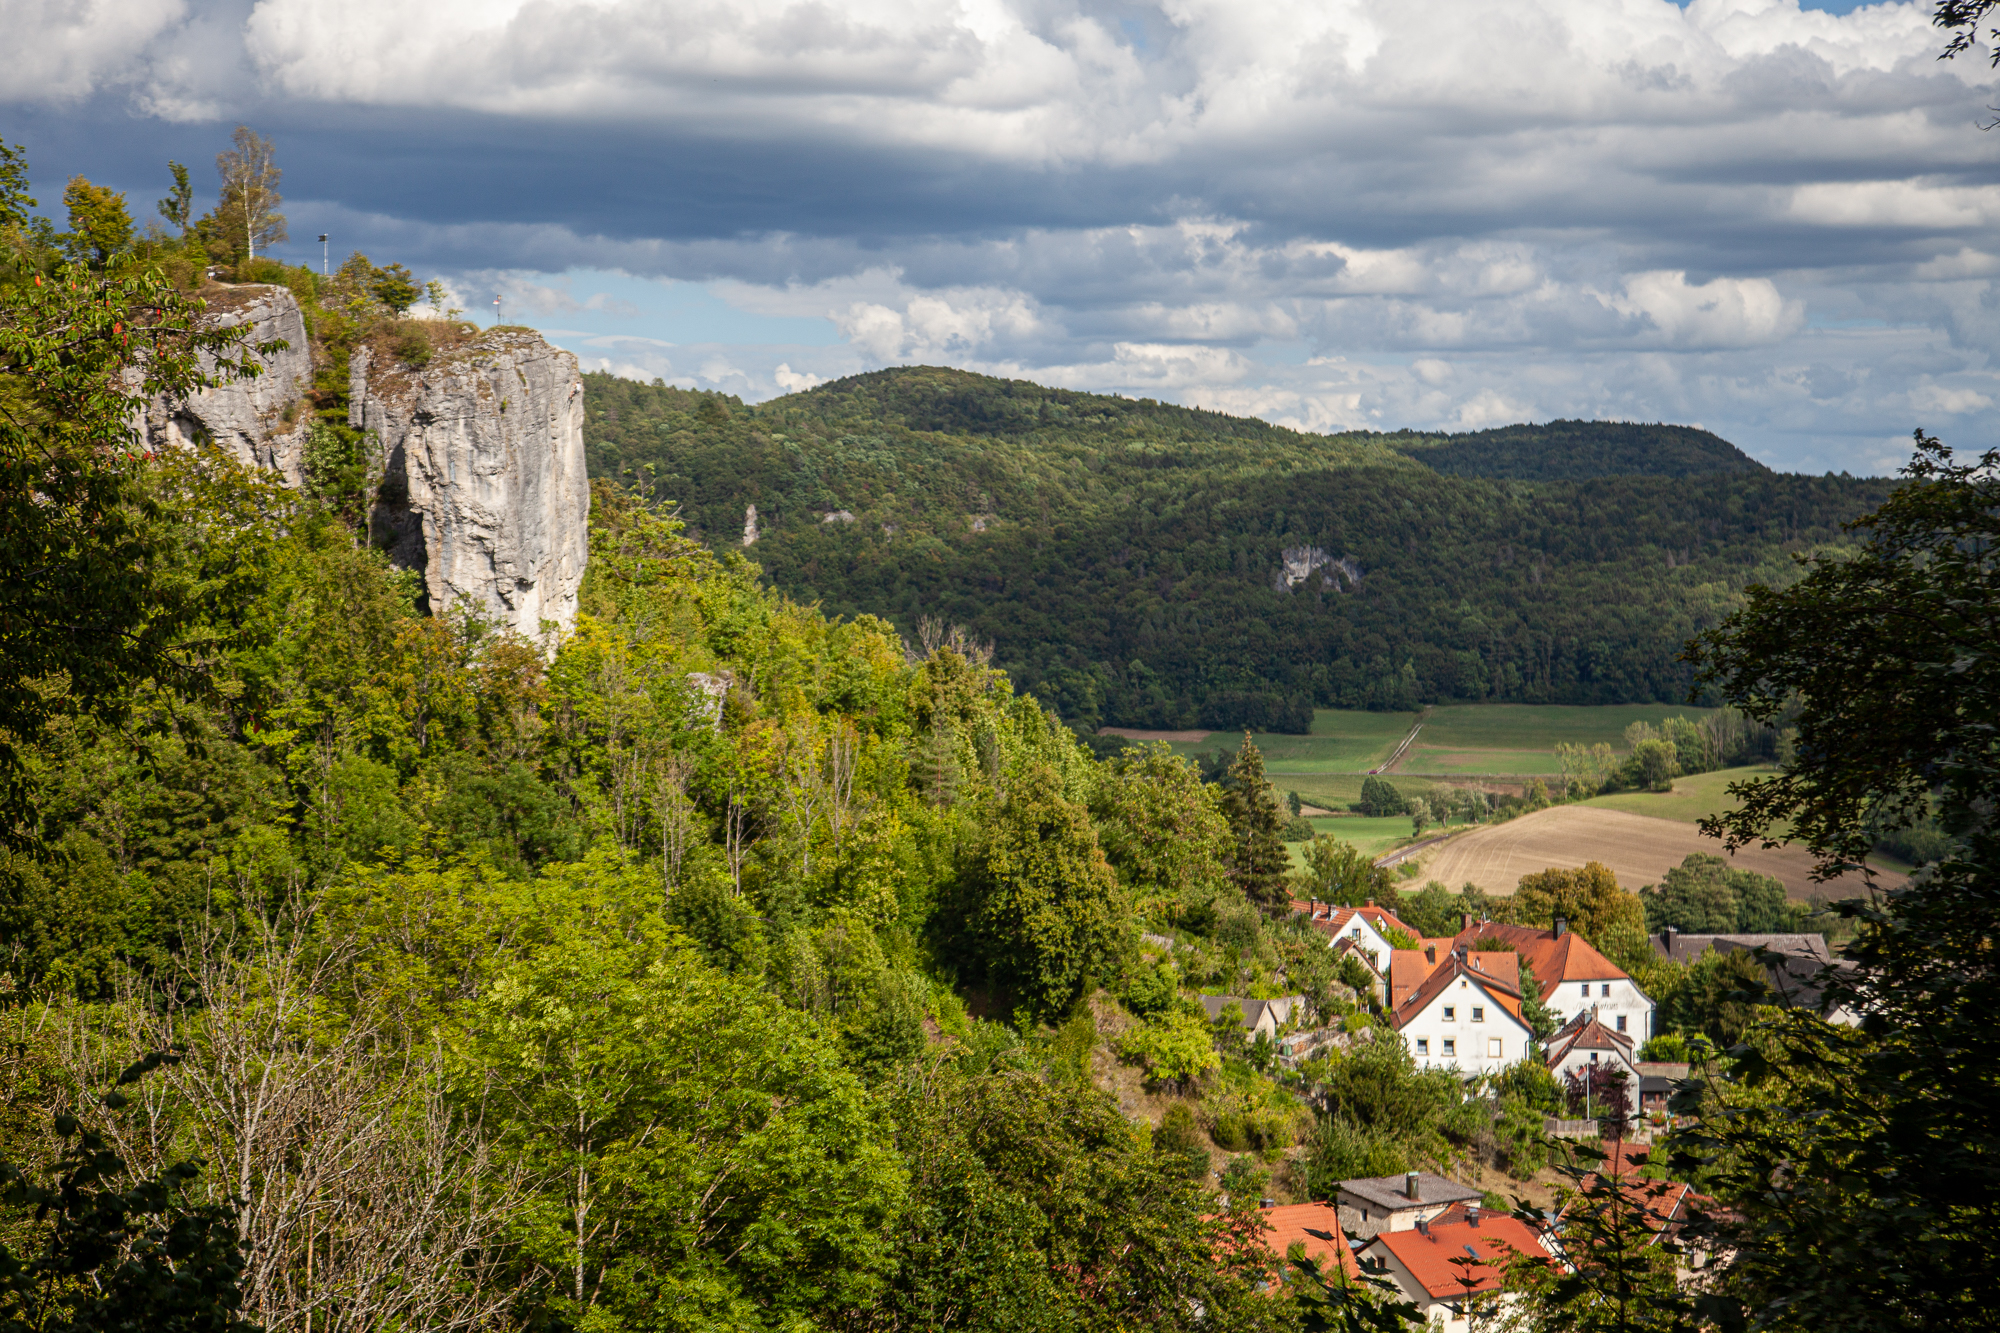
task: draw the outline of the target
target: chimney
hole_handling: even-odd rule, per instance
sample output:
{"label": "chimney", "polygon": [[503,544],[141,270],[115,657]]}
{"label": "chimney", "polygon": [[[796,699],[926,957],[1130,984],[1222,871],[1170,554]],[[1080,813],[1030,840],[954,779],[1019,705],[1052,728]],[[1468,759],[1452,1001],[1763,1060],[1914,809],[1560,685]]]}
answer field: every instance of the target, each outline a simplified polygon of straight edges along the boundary
{"label": "chimney", "polygon": [[1369,898],[1365,900],[1364,906],[1368,908],[1373,908],[1375,905],[1373,898]]}
{"label": "chimney", "polygon": [[1480,1226],[1481,1209],[1479,1204],[1469,1204],[1466,1209],[1468,1224],[1475,1229]]}
{"label": "chimney", "polygon": [[1413,1201],[1421,1201],[1420,1190],[1420,1176],[1418,1172],[1406,1172],[1405,1185],[1406,1196]]}
{"label": "chimney", "polygon": [[1275,1199],[1266,1197],[1259,1200],[1260,1209],[1265,1210],[1273,1210],[1277,1206]]}
{"label": "chimney", "polygon": [[1436,950],[1435,945],[1426,945],[1424,951],[1427,963],[1436,964]]}
{"label": "chimney", "polygon": [[1469,912],[1461,913],[1461,932],[1470,931],[1474,925],[1474,920],[1473,915]]}
{"label": "chimney", "polygon": [[1664,952],[1668,960],[1672,962],[1674,945],[1677,932],[1675,927],[1668,925],[1663,928],[1662,937]]}
{"label": "chimney", "polygon": [[1568,919],[1563,916],[1555,916],[1553,924],[1553,933],[1556,938],[1560,938],[1568,933],[1569,925]]}
{"label": "chimney", "polygon": [[1427,1238],[1431,1238],[1429,1225],[1427,1220],[1420,1219],[1416,1222],[1415,1227],[1418,1232]]}

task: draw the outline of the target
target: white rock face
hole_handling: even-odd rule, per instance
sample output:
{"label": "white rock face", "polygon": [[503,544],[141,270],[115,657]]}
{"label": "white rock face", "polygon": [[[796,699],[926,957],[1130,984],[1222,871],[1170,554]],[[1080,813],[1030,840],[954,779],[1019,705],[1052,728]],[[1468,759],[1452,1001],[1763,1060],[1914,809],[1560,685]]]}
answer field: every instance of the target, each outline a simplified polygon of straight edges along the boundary
{"label": "white rock face", "polygon": [[[293,487],[304,485],[303,448],[312,417],[302,399],[312,379],[310,348],[302,314],[291,291],[279,286],[247,285],[225,288],[208,299],[216,323],[229,327],[249,325],[247,341],[252,346],[280,339],[288,346],[259,359],[265,370],[258,378],[222,384],[175,404],[158,396],[145,406],[143,427],[149,448],[157,452],[209,438],[244,464],[276,470]],[[204,355],[203,368],[213,373],[214,359]]]}
{"label": "white rock face", "polygon": [[1362,569],[1350,558],[1336,558],[1317,546],[1285,547],[1280,553],[1281,565],[1274,577],[1272,585],[1275,591],[1290,592],[1317,572],[1324,587],[1340,592],[1359,585],[1362,579]]}
{"label": "white rock face", "polygon": [[361,349],[351,359],[350,423],[371,434],[384,479],[370,531],[400,566],[424,569],[432,612],[460,606],[537,639],[544,621],[567,627],[573,620],[587,556],[589,496],[582,433],[582,383],[575,358],[532,334],[503,331],[437,357],[422,369],[380,363]]}

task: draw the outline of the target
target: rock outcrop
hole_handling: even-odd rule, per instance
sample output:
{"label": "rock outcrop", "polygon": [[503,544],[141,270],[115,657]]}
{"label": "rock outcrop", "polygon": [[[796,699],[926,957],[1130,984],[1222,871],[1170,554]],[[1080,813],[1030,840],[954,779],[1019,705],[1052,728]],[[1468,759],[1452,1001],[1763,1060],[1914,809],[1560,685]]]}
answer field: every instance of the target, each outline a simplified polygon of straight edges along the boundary
{"label": "rock outcrop", "polygon": [[[529,332],[493,332],[435,354],[417,368],[358,347],[351,357],[349,423],[364,432],[373,475],[370,536],[400,566],[424,571],[429,610],[459,607],[538,639],[545,621],[566,627],[573,621],[588,549],[589,490],[582,438],[582,383],[575,358]],[[265,358],[265,374],[202,392],[182,402],[153,401],[144,411],[144,429],[154,450],[210,439],[246,464],[272,469],[293,486],[304,486],[312,415],[304,396],[312,381],[311,350],[302,314],[289,289],[245,284],[209,293],[211,308],[223,324],[248,324],[251,343],[281,339],[288,347]]]}
{"label": "rock outcrop", "polygon": [[[311,354],[304,318],[292,293],[283,287],[244,285],[209,293],[209,305],[217,323],[227,327],[248,325],[247,341],[251,346],[282,340],[286,347],[260,359],[265,371],[255,379],[226,383],[175,403],[159,396],[146,405],[144,427],[149,446],[156,451],[206,439],[214,442],[244,464],[277,470],[291,486],[303,486],[305,444],[311,420],[302,399],[312,380]],[[214,358],[205,358],[204,368],[213,371]]]}
{"label": "rock outcrop", "polygon": [[536,638],[544,621],[566,626],[573,620],[587,553],[588,487],[582,437],[582,383],[575,358],[530,333],[492,333],[416,368],[390,363],[359,348],[351,359],[350,423],[367,433],[381,463],[382,481],[370,532],[400,566],[424,570],[431,610],[460,606]]}

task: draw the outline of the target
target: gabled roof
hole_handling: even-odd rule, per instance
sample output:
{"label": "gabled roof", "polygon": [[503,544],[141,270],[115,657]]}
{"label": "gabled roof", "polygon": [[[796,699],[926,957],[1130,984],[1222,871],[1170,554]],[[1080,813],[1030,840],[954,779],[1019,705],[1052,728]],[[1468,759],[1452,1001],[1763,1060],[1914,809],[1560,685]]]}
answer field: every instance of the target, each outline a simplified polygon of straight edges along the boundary
{"label": "gabled roof", "polygon": [[[1341,1228],[1335,1206],[1326,1202],[1264,1208],[1259,1215],[1266,1228],[1263,1239],[1283,1265],[1292,1243],[1303,1243],[1306,1258],[1318,1260],[1325,1275],[1332,1264],[1337,1264],[1341,1272],[1350,1277],[1358,1276],[1360,1270]],[[1285,1279],[1290,1280],[1292,1274],[1281,1266]]]}
{"label": "gabled roof", "polygon": [[[1583,1195],[1605,1180],[1614,1185],[1634,1208],[1644,1213],[1644,1222],[1654,1234],[1649,1244],[1656,1244],[1683,1221],[1689,1202],[1702,1198],[1685,1182],[1657,1179],[1641,1173],[1649,1164],[1650,1150],[1622,1141],[1615,1141],[1605,1147],[1605,1161],[1579,1182],[1578,1193]],[[1573,1197],[1563,1210],[1566,1214],[1579,1201]]]}
{"label": "gabled roof", "polygon": [[[1427,1231],[1405,1230],[1378,1233],[1368,1248],[1378,1245],[1392,1254],[1433,1299],[1448,1300],[1469,1294],[1500,1289],[1514,1252],[1545,1259],[1552,1258],[1534,1231],[1510,1215],[1483,1213],[1477,1226],[1468,1221],[1429,1226]],[[1452,1262],[1466,1257],[1481,1261],[1470,1266]],[[1468,1288],[1462,1279],[1471,1279],[1475,1285]]]}
{"label": "gabled roof", "polygon": [[1291,908],[1296,913],[1308,915],[1313,925],[1329,934],[1345,935],[1350,922],[1358,917],[1372,926],[1379,935],[1393,929],[1413,939],[1419,938],[1419,932],[1396,917],[1393,912],[1369,902],[1360,907],[1337,907],[1327,903],[1291,899]]}
{"label": "gabled roof", "polygon": [[[1392,995],[1392,1006],[1388,1017],[1391,1027],[1398,1029],[1417,1016],[1461,978],[1472,982],[1518,1022],[1522,1019],[1517,957],[1509,953],[1493,952],[1466,954],[1453,951],[1444,953],[1441,960],[1415,988],[1407,990],[1399,1001]],[[1408,975],[1419,965],[1414,960],[1405,966],[1404,957],[1420,960],[1425,956],[1419,951],[1396,951],[1392,956],[1392,990],[1400,978]]]}
{"label": "gabled roof", "polygon": [[1629,1067],[1635,1067],[1634,1057],[1635,1043],[1631,1037],[1607,1027],[1598,1021],[1595,1008],[1580,1013],[1562,1026],[1547,1044],[1546,1063],[1553,1069],[1574,1050],[1610,1051]]}
{"label": "gabled roof", "polygon": [[1628,975],[1573,931],[1566,931],[1559,936],[1553,931],[1481,921],[1456,936],[1453,943],[1472,949],[1481,940],[1496,940],[1510,945],[1521,956],[1530,962],[1543,999],[1551,995],[1551,987],[1564,982],[1630,980]]}

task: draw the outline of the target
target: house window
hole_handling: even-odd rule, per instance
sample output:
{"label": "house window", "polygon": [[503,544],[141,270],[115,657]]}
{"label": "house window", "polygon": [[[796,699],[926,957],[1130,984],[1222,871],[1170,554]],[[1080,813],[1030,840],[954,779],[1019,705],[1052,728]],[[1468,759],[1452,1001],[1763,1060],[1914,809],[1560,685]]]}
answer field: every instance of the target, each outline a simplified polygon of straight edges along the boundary
{"label": "house window", "polygon": [[1590,993],[1589,983],[1583,983],[1581,987],[1582,994],[1584,998],[1588,998]]}
{"label": "house window", "polygon": [[1445,1038],[1442,1042],[1442,1056],[1449,1057],[1455,1056],[1455,1039]]}
{"label": "house window", "polygon": [[1480,1023],[1484,1021],[1484,1011],[1483,1006],[1472,1006],[1472,1021],[1476,1023]]}
{"label": "house window", "polygon": [[1617,1016],[1616,1021],[1616,1030],[1621,1033],[1627,1032],[1627,1016],[1622,1014]]}
{"label": "house window", "polygon": [[1601,987],[1600,993],[1602,997],[1609,997],[1611,993],[1611,987],[1609,983],[1603,983]]}
{"label": "house window", "polygon": [[1420,1056],[1427,1056],[1429,1053],[1429,1043],[1427,1038],[1418,1038],[1416,1041],[1416,1054]]}
{"label": "house window", "polygon": [[1503,1057],[1503,1043],[1501,1038],[1490,1038],[1489,1043],[1489,1057],[1496,1059]]}
{"label": "house window", "polygon": [[1444,1021],[1455,1021],[1455,1006],[1445,1006],[1443,1012],[1443,1017]]}

